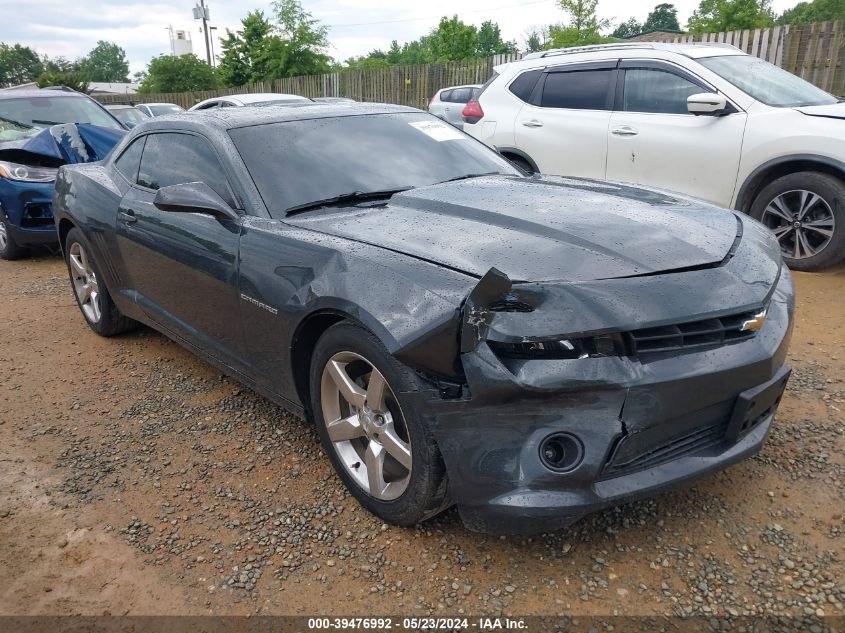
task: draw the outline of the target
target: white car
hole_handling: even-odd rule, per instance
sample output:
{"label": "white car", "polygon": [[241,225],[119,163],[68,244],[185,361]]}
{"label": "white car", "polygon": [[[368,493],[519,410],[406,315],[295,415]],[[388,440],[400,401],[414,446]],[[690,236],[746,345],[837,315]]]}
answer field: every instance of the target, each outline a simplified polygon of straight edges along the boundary
{"label": "white car", "polygon": [[429,102],[428,109],[430,113],[442,119],[459,128],[463,127],[462,112],[466,103],[476,97],[481,85],[463,85],[449,87],[438,90],[433,96]]}
{"label": "white car", "polygon": [[787,263],[798,270],[818,270],[845,258],[845,103],[794,75],[727,45],[631,43],[546,51],[497,68],[495,74],[463,111],[464,130],[497,150],[528,171],[636,183],[676,191],[748,213],[768,226],[777,236]]}
{"label": "white car", "polygon": [[246,93],[212,98],[202,101],[191,107],[189,111],[205,110],[223,107],[261,106],[276,105],[287,105],[305,103],[313,103],[310,99],[298,95],[279,93]]}
{"label": "white car", "polygon": [[158,102],[160,103],[145,103],[136,105],[137,108],[150,117],[154,117],[180,113],[186,111],[182,107],[176,104]]}

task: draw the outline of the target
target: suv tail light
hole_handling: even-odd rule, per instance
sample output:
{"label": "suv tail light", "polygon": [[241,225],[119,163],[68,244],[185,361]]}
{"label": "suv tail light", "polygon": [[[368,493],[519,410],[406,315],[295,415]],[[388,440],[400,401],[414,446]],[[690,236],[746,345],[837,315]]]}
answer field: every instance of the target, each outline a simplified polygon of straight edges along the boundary
{"label": "suv tail light", "polygon": [[462,117],[465,123],[475,124],[484,117],[484,112],[478,100],[470,100],[465,106],[462,112]]}

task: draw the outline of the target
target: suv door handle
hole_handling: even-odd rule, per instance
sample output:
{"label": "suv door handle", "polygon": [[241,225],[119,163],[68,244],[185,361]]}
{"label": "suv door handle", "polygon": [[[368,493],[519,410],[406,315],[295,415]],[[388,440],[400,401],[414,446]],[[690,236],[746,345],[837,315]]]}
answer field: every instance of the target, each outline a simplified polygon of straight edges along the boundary
{"label": "suv door handle", "polygon": [[137,219],[134,213],[131,209],[119,209],[118,213],[118,217],[126,224],[131,224],[137,222]]}
{"label": "suv door handle", "polygon": [[612,129],[611,134],[618,136],[635,136],[639,133],[637,129],[629,126],[621,126]]}
{"label": "suv door handle", "polygon": [[534,119],[530,120],[521,122],[523,126],[531,128],[538,128],[543,127],[543,123],[540,121]]}

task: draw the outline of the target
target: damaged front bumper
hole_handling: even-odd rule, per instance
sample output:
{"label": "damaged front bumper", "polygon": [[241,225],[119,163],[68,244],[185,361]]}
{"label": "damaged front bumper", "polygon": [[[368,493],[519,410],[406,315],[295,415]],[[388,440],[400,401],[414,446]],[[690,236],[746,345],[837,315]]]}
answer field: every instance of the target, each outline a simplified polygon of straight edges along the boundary
{"label": "damaged front bumper", "polygon": [[[461,341],[471,334],[468,328],[481,333],[461,354],[467,384],[462,398],[449,400],[417,394],[417,407],[434,433],[447,467],[451,496],[469,529],[498,533],[540,532],[567,526],[590,512],[645,496],[724,468],[756,452],[763,445],[790,372],[785,364],[795,303],[789,271],[775,267],[760,276],[770,276],[768,285],[727,283],[732,273],[727,267],[647,278],[641,286],[629,279],[624,287],[613,281],[587,284],[566,298],[571,306],[577,293],[615,297],[614,316],[638,306],[639,314],[628,314],[629,323],[651,323],[649,289],[674,297],[653,315],[668,324],[697,300],[702,305],[732,305],[735,312],[755,312],[765,305],[769,313],[761,330],[719,345],[697,345],[672,351],[642,349],[634,354],[557,360],[509,360],[501,358],[490,345],[491,339],[507,339],[507,319],[485,326],[480,312],[473,317],[471,295],[465,326]],[[562,438],[550,449],[549,438]],[[562,450],[570,455],[555,462]],[[626,301],[622,288],[631,292]]]}

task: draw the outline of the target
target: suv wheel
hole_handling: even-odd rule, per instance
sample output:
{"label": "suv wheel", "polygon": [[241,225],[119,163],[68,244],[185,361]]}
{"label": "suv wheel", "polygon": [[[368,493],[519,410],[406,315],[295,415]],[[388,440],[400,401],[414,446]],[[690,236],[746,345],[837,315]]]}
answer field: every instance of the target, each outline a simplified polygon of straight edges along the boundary
{"label": "suv wheel", "polygon": [[816,271],[837,263],[845,257],[845,182],[832,176],[816,172],[800,172],[781,177],[768,184],[758,195],[752,205],[750,214],[772,230],[778,240],[785,261],[790,268],[803,271]]}
{"label": "suv wheel", "polygon": [[445,470],[440,452],[425,423],[402,394],[419,390],[421,386],[414,373],[391,356],[372,333],[354,324],[343,322],[330,328],[318,341],[312,359],[310,379],[311,405],[321,442],[341,480],[363,507],[386,522],[401,525],[412,525],[437,514],[449,505]]}
{"label": "suv wheel", "polygon": [[28,253],[26,249],[16,244],[8,228],[7,219],[0,213],[0,259],[9,260],[14,260],[19,259]]}

